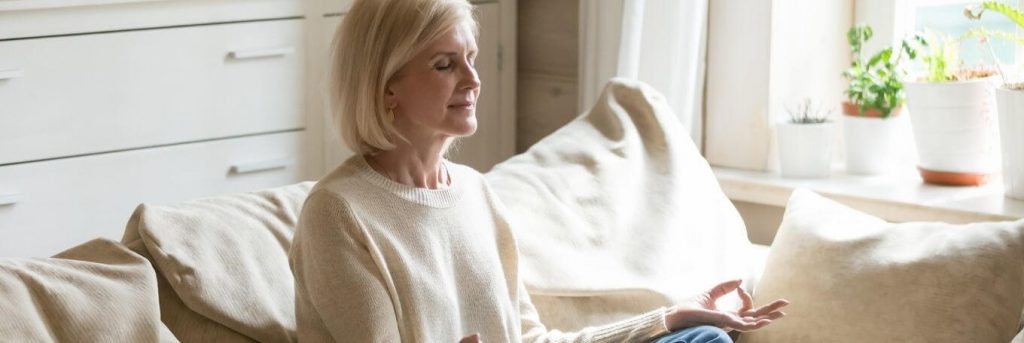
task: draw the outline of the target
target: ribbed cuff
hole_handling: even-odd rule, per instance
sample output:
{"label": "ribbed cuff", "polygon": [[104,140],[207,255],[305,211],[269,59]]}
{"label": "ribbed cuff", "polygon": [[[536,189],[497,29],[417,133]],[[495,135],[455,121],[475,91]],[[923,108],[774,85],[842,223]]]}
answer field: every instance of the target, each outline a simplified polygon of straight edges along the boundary
{"label": "ribbed cuff", "polygon": [[656,310],[612,324],[598,328],[593,337],[595,342],[646,342],[652,339],[669,333],[665,321],[667,309],[663,307]]}

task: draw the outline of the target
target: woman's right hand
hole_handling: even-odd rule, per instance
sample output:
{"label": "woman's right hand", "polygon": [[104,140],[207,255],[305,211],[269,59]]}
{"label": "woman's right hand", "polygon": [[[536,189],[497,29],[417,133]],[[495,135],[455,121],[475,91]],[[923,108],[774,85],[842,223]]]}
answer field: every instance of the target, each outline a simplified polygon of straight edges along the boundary
{"label": "woman's right hand", "polygon": [[[673,307],[665,317],[666,325],[670,331],[701,325],[713,325],[727,330],[750,331],[759,329],[786,315],[780,309],[790,303],[786,300],[779,299],[754,310],[750,295],[740,287],[742,280],[732,280],[720,284],[708,291]],[[743,303],[740,309],[731,311],[717,309],[715,303],[717,299],[733,291],[737,291]]]}
{"label": "woman's right hand", "polygon": [[482,343],[482,341],[480,338],[479,333],[475,333],[473,334],[465,337],[460,340],[459,343]]}

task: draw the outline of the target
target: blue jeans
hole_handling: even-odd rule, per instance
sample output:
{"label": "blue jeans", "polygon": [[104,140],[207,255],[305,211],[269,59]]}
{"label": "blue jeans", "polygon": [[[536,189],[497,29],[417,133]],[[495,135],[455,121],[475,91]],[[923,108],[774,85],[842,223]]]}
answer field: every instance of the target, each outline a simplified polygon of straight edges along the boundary
{"label": "blue jeans", "polygon": [[719,328],[711,326],[696,326],[673,332],[654,340],[653,343],[732,343],[733,341],[725,331]]}

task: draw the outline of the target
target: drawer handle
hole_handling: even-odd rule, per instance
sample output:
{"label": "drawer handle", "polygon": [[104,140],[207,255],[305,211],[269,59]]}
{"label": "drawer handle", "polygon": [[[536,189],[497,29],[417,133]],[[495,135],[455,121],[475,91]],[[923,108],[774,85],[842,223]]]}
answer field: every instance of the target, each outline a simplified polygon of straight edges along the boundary
{"label": "drawer handle", "polygon": [[17,69],[13,69],[11,70],[0,70],[0,80],[7,80],[17,78],[24,76],[24,74],[22,70]]}
{"label": "drawer handle", "polygon": [[295,164],[294,159],[288,158],[281,158],[279,159],[272,159],[268,160],[244,163],[238,163],[231,166],[231,172],[235,174],[244,174],[286,168]]}
{"label": "drawer handle", "polygon": [[0,194],[0,206],[7,206],[15,204],[21,200],[21,195],[17,193],[11,193],[7,194]]}
{"label": "drawer handle", "polygon": [[251,49],[230,51],[229,56],[232,58],[240,60],[283,56],[294,53],[295,49],[292,47],[284,47],[280,48]]}

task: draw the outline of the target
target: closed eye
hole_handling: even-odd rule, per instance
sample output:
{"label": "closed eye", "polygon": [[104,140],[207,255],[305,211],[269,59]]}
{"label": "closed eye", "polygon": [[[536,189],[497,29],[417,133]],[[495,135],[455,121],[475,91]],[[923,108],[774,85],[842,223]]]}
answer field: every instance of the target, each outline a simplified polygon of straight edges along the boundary
{"label": "closed eye", "polygon": [[454,65],[454,64],[449,61],[449,62],[442,64],[435,65],[435,69],[439,71],[447,71],[452,69]]}

